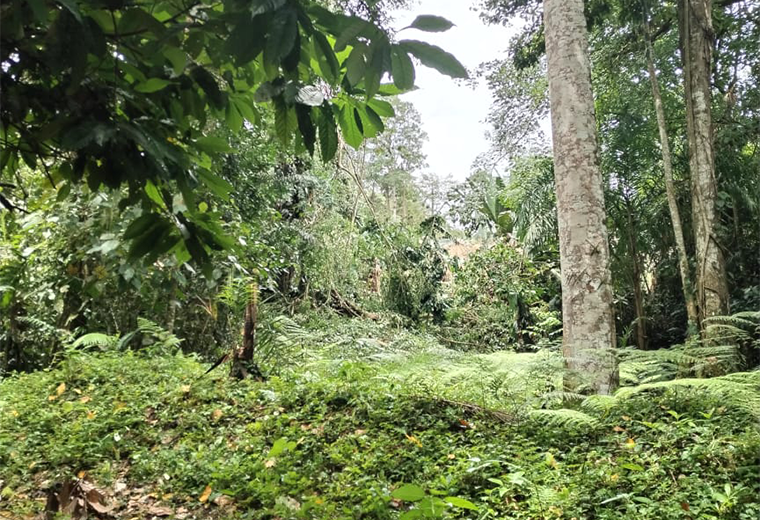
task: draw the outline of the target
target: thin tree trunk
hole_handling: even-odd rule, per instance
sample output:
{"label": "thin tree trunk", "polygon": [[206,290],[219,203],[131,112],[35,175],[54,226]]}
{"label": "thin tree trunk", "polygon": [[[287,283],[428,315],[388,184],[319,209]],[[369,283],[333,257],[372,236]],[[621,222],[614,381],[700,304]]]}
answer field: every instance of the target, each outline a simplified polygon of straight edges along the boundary
{"label": "thin tree trunk", "polygon": [[617,383],[617,368],[611,350],[615,345],[615,327],[613,311],[613,295],[609,265],[609,249],[601,170],[599,162],[587,34],[582,0],[544,0],[544,13],[558,213],[563,307],[563,349],[568,369],[565,386],[575,389],[584,383],[600,394],[610,394]]}
{"label": "thin tree trunk", "polygon": [[724,256],[715,233],[718,219],[716,210],[717,182],[715,173],[713,133],[711,109],[711,65],[714,34],[712,24],[712,0],[680,0],[679,5],[679,21],[682,55],[684,66],[684,82],[686,101],[686,115],[690,173],[691,177],[692,213],[695,236],[697,263],[697,291],[700,322],[709,316],[722,315],[729,313],[729,301]]}
{"label": "thin tree trunk", "polygon": [[642,274],[641,261],[636,241],[636,227],[633,215],[633,210],[629,200],[625,201],[628,225],[629,250],[633,264],[632,281],[634,296],[634,305],[636,320],[636,332],[637,346],[639,350],[646,350],[647,343],[646,334],[646,318],[644,308],[642,285]]}
{"label": "thin tree trunk", "polygon": [[699,320],[690,267],[686,248],[679,207],[677,203],[675,187],[672,172],[672,159],[670,150],[663,103],[655,68],[654,57],[654,51],[649,30],[648,20],[645,20],[645,40],[649,74],[658,126],[660,139],[664,178],[669,209],[679,261],[679,267],[689,326],[689,331],[696,330]]}

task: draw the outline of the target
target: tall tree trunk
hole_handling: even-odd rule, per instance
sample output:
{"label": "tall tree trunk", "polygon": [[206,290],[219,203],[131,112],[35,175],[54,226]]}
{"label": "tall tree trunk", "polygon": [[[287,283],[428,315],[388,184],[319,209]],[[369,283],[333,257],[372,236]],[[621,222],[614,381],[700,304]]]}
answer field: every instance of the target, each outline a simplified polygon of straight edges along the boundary
{"label": "tall tree trunk", "polygon": [[609,394],[617,384],[617,368],[611,350],[615,345],[615,327],[613,309],[613,295],[609,265],[609,250],[601,171],[599,161],[586,26],[582,0],[544,0],[544,14],[547,56],[559,229],[563,308],[563,349],[568,369],[565,385],[572,388],[586,383],[599,394]]}
{"label": "tall tree trunk", "polygon": [[682,284],[682,288],[685,301],[690,331],[697,329],[699,320],[691,273],[685,242],[679,208],[677,203],[675,187],[672,172],[672,159],[670,150],[663,103],[655,68],[654,53],[647,19],[645,22],[645,40],[649,74],[658,125],[663,166],[663,172],[669,209],[679,261],[679,267]]}
{"label": "tall tree trunk", "polygon": [[715,172],[713,133],[711,110],[711,65],[714,34],[712,24],[712,0],[680,0],[679,5],[679,23],[682,55],[684,66],[684,82],[686,102],[686,115],[690,173],[691,177],[692,213],[695,236],[697,263],[697,290],[700,322],[710,316],[727,314],[729,310],[728,292],[724,256],[716,235],[717,215],[716,211],[717,183]]}

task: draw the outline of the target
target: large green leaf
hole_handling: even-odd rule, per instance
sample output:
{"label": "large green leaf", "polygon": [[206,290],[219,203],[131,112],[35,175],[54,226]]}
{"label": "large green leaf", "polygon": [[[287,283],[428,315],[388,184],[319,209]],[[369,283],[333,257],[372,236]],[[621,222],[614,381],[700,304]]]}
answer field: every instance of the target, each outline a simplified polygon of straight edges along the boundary
{"label": "large green leaf", "polygon": [[309,154],[313,156],[314,152],[316,139],[316,129],[311,118],[311,108],[306,105],[298,104],[295,108],[296,116],[299,129],[301,135],[305,146]]}
{"label": "large green leaf", "polygon": [[318,121],[318,125],[321,155],[323,161],[328,161],[332,159],[337,152],[339,141],[336,124],[333,112],[331,108],[323,105],[320,109],[320,116]]}
{"label": "large green leaf", "polygon": [[444,74],[454,78],[468,78],[467,70],[464,67],[453,55],[434,45],[429,44],[425,42],[414,40],[403,40],[398,43],[401,47],[419,59],[422,64],[435,69]]}
{"label": "large green leaf", "polygon": [[316,32],[313,36],[315,45],[314,45],[322,71],[327,77],[327,79],[334,83],[339,79],[340,69],[340,65],[334,51],[329,42],[324,34]]}
{"label": "large green leaf", "polygon": [[346,61],[346,77],[351,85],[354,86],[358,84],[364,76],[367,66],[365,59],[365,53],[366,47],[363,45],[357,45],[351,52],[351,53]]}
{"label": "large green leaf", "polygon": [[426,495],[422,488],[413,484],[405,484],[391,493],[392,498],[409,502],[416,502],[422,500]]}
{"label": "large green leaf", "polygon": [[457,497],[444,497],[444,501],[455,507],[476,511],[478,510],[477,506],[473,503],[465,499]]}
{"label": "large green leaf", "polygon": [[225,200],[229,199],[229,194],[234,190],[233,186],[226,180],[203,168],[199,168],[198,174],[203,183],[216,195]]}
{"label": "large green leaf", "polygon": [[225,139],[213,136],[205,136],[196,140],[195,143],[196,147],[205,152],[214,154],[217,153],[228,153],[233,151]]}
{"label": "large green leaf", "polygon": [[430,32],[444,32],[452,28],[454,24],[445,18],[439,16],[429,15],[419,15],[412,23],[409,27],[420,30]]}
{"label": "large green leaf", "polygon": [[359,148],[363,140],[362,130],[357,123],[354,108],[349,105],[344,105],[339,111],[338,121],[342,132],[343,137],[347,144],[348,144],[357,150]]}
{"label": "large green leaf", "polygon": [[272,64],[279,64],[280,60],[288,55],[296,42],[296,38],[298,30],[297,18],[297,14],[295,10],[289,7],[284,7],[276,12],[272,20],[265,46],[264,53],[264,58],[267,63]]}
{"label": "large green leaf", "polygon": [[406,51],[395,45],[391,50],[392,75],[395,86],[400,90],[405,91],[410,89],[414,86],[415,78],[415,72],[413,64]]}
{"label": "large green leaf", "polygon": [[151,78],[146,81],[139,84],[135,87],[135,91],[143,93],[151,93],[156,92],[165,88],[172,83],[171,81],[159,78]]}

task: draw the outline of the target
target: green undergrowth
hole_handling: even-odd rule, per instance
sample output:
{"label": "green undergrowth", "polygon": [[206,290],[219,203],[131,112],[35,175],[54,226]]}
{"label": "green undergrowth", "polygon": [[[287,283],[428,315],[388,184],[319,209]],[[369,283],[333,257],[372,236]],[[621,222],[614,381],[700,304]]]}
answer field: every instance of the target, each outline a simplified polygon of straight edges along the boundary
{"label": "green undergrowth", "polygon": [[[485,391],[456,387],[481,366],[503,374],[492,379],[516,383],[547,369],[543,360],[507,353],[468,357],[438,348],[430,338],[403,332],[385,337],[357,330],[354,355],[347,355],[337,335],[298,363],[265,382],[229,380],[223,367],[204,377],[208,365],[183,355],[146,356],[133,353],[72,354],[56,369],[15,376],[0,382],[0,509],[14,518],[34,517],[44,506],[45,490],[75,475],[83,475],[110,495],[116,506],[111,514],[118,518],[151,518],[150,507],[164,507],[178,518],[284,519],[374,519],[429,518],[410,514],[415,503],[398,499],[403,484],[418,486],[429,496],[459,497],[475,504],[477,510],[449,506],[431,513],[436,518],[509,519],[722,519],[755,520],[760,516],[760,435],[756,418],[702,391],[688,388],[653,389],[596,407],[554,413],[562,419],[543,423],[514,408],[508,416],[485,412],[453,398],[476,397]],[[511,396],[482,397],[485,405],[503,402],[540,403],[525,398],[540,394],[538,385]]]}

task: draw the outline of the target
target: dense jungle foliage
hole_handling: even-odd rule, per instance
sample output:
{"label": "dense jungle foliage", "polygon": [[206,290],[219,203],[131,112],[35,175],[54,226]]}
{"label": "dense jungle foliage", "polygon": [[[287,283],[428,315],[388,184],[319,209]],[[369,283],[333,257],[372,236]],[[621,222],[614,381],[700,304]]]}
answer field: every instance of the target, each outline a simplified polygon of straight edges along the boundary
{"label": "dense jungle foliage", "polygon": [[[544,129],[550,106],[541,1],[483,0],[473,3],[483,22],[514,27],[501,59],[467,70],[449,50],[426,43],[427,34],[449,31],[457,21],[430,14],[397,31],[394,16],[414,3],[404,0],[262,0],[188,1],[2,0],[0,95],[0,518],[425,519],[434,518],[758,520],[760,511],[760,4],[747,0],[656,2],[585,1],[609,246],[619,387],[612,395],[596,395],[590,386],[567,386],[567,353],[563,354],[563,284],[554,161]],[[688,302],[701,284],[690,157],[680,11],[689,2],[709,5],[714,31],[711,78],[717,223],[710,238],[722,248],[729,305],[728,313],[691,319]],[[493,100],[484,128],[491,148],[454,180],[428,168],[423,116],[403,95],[413,90],[420,67],[487,85]],[[651,70],[659,86],[665,126],[659,126]],[[686,264],[672,219],[679,207]]]}

